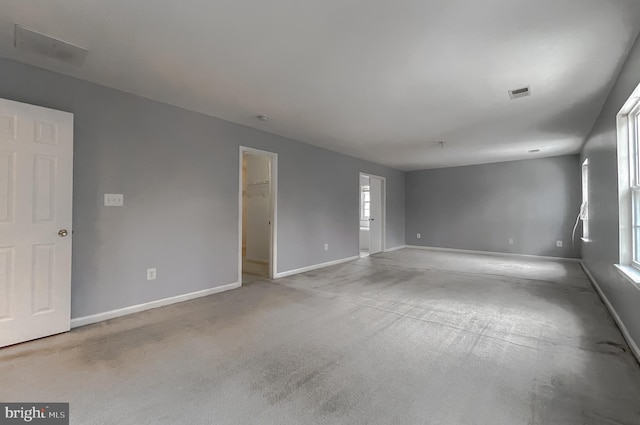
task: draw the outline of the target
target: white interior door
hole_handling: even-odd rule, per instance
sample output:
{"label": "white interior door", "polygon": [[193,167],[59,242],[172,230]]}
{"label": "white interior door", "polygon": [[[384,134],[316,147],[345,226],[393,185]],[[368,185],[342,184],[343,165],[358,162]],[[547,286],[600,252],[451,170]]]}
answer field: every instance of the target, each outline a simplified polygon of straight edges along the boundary
{"label": "white interior door", "polygon": [[0,347],[67,331],[70,327],[71,258],[73,121],[73,114],[31,105],[0,99]]}
{"label": "white interior door", "polygon": [[382,226],[384,218],[382,212],[382,180],[378,178],[370,177],[370,247],[370,254],[378,253],[382,251]]}

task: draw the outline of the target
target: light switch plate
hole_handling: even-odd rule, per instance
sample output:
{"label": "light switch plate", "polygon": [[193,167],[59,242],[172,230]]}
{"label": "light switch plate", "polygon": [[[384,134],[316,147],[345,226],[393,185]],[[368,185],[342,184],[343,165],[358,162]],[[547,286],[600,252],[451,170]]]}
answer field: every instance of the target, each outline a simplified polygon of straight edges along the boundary
{"label": "light switch plate", "polygon": [[105,193],[104,196],[104,206],[123,206],[124,201],[123,196],[123,194],[109,194]]}
{"label": "light switch plate", "polygon": [[557,240],[556,243],[556,247],[563,247],[563,241],[559,240]]}

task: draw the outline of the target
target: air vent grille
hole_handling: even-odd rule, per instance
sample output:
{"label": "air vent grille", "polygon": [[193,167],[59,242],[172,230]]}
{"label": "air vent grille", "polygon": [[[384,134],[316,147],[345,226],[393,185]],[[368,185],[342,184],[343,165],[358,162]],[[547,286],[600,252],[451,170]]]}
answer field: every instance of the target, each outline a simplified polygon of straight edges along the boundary
{"label": "air vent grille", "polygon": [[77,66],[81,66],[84,63],[88,50],[67,42],[37,32],[26,28],[19,25],[15,25],[15,35],[14,46],[18,49],[38,55],[55,59],[59,61]]}
{"label": "air vent grille", "polygon": [[531,89],[528,85],[527,87],[520,88],[512,90],[509,90],[509,95],[511,99],[515,99],[523,97],[530,96],[531,94]]}

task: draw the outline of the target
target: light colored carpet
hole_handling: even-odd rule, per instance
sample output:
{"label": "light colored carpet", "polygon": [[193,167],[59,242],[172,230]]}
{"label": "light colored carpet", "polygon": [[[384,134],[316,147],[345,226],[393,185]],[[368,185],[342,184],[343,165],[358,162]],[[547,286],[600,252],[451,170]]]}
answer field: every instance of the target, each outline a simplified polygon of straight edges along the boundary
{"label": "light colored carpet", "polygon": [[580,424],[640,424],[640,369],[615,325],[577,263],[403,249],[272,282],[259,279],[236,290],[73,330],[69,333],[0,350],[0,401],[70,401],[72,424],[485,424],[489,425]]}

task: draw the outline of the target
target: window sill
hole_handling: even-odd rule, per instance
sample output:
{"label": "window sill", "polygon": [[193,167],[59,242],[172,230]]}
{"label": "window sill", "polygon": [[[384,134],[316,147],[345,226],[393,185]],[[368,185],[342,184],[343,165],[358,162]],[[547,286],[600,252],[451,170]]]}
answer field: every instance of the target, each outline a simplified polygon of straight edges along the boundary
{"label": "window sill", "polygon": [[635,286],[640,290],[640,272],[634,268],[630,266],[626,265],[615,264],[615,266],[622,275]]}

